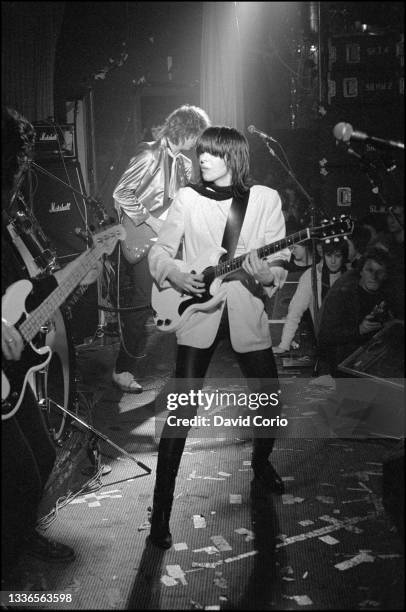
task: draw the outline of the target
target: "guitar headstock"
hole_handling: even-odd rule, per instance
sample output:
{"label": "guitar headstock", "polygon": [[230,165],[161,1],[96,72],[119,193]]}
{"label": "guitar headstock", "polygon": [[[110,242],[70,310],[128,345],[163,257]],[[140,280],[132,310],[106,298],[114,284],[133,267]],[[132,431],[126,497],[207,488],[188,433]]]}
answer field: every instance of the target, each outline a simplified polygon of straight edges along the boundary
{"label": "guitar headstock", "polygon": [[115,225],[108,228],[98,233],[92,235],[93,243],[94,247],[98,248],[103,253],[110,255],[113,251],[119,239],[120,240],[124,240],[126,237],[126,231],[122,225]]}
{"label": "guitar headstock", "polygon": [[318,227],[309,228],[310,236],[312,238],[323,240],[345,237],[352,233],[354,226],[354,221],[348,216],[342,215],[339,217],[334,217],[330,220],[324,219]]}

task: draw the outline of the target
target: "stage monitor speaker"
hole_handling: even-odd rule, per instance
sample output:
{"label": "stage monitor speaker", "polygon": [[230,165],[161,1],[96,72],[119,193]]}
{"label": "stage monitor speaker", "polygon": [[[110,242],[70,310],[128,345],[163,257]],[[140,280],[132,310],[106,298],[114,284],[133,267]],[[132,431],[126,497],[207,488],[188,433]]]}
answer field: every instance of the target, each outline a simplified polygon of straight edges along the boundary
{"label": "stage monitor speaker", "polygon": [[404,322],[400,320],[392,320],[368,342],[359,348],[345,359],[338,366],[339,370],[351,376],[364,377],[371,377],[376,381],[383,383],[390,381],[391,386],[395,385],[403,390],[404,368]]}
{"label": "stage monitor speaker", "polygon": [[[48,163],[42,166],[53,176],[46,175],[37,170],[37,179],[38,183],[35,189],[33,197],[33,212],[47,238],[49,239],[57,254],[59,260],[62,264],[72,259],[86,249],[86,242],[75,231],[77,227],[84,231],[88,222],[88,211],[84,199],[86,197],[80,165],[77,161],[67,161],[65,165]],[[77,191],[84,194],[83,198],[68,187],[59,182],[59,179],[71,186]]]}

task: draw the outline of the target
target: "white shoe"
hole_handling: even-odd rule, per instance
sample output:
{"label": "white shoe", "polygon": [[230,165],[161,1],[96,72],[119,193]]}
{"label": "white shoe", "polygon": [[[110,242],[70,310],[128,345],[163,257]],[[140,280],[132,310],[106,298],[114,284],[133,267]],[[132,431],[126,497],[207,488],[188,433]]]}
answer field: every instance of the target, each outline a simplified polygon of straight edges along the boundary
{"label": "white shoe", "polygon": [[143,392],[143,387],[137,383],[133,375],[129,371],[118,373],[113,369],[112,378],[112,383],[116,386],[122,391],[126,393],[139,393]]}

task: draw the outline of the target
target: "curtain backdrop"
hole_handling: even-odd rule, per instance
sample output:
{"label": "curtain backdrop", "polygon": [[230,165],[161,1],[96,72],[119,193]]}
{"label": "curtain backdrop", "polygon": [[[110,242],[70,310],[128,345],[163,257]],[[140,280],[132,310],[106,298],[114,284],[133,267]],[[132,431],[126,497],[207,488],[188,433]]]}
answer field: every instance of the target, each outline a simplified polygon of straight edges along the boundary
{"label": "curtain backdrop", "polygon": [[241,60],[241,49],[236,8],[236,2],[203,2],[203,9],[201,71],[201,106],[209,115],[213,124],[227,125],[244,131],[244,117]]}
{"label": "curtain backdrop", "polygon": [[65,2],[2,2],[2,104],[9,106],[16,109],[31,121],[43,120],[54,116],[54,72],[55,48],[63,17]]}

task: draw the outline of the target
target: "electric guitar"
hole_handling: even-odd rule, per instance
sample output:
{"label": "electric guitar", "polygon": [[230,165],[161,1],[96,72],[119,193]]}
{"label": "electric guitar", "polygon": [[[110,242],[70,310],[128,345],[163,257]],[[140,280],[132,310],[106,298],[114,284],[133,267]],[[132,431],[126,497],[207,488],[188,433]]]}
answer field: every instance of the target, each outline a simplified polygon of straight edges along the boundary
{"label": "electric guitar", "polygon": [[43,368],[49,363],[53,351],[47,346],[43,346],[38,349],[31,342],[45,324],[98,261],[103,254],[111,254],[119,240],[123,240],[125,236],[124,228],[120,225],[115,225],[99,233],[92,235],[93,247],[80,255],[70,273],[62,280],[60,285],[35,309],[27,314],[25,302],[33,287],[30,280],[21,280],[14,283],[8,288],[2,300],[2,316],[12,325],[16,326],[23,339],[25,346],[19,361],[2,359],[2,420],[6,420],[14,415],[21,405],[28,379],[30,374]]}
{"label": "electric guitar", "polygon": [[[125,258],[130,264],[134,264],[140,261],[146,256],[156,240],[159,229],[158,224],[166,218],[168,208],[171,202],[169,202],[159,217],[153,217],[157,222],[156,232],[144,221],[137,226],[126,213],[122,212],[121,222],[126,232],[126,238],[121,244],[121,249]],[[150,217],[150,213],[147,210],[143,219]]]}
{"label": "electric guitar", "polygon": [[[191,264],[186,264],[180,260],[173,260],[182,272],[189,272],[193,269],[197,274],[202,273],[206,291],[199,297],[189,294],[182,294],[172,287],[161,289],[154,283],[152,289],[151,301],[155,325],[160,331],[171,332],[175,331],[185,324],[195,311],[206,312],[217,306],[225,297],[226,288],[219,289],[224,280],[239,279],[238,275],[244,272],[241,268],[247,253],[231,260],[223,260],[226,253],[222,247],[215,247],[201,255]],[[260,259],[278,252],[285,248],[313,238],[327,240],[345,236],[351,234],[353,230],[353,221],[347,216],[343,215],[338,219],[334,218],[330,221],[323,221],[320,226],[301,230],[283,239],[257,249],[256,251]]]}

